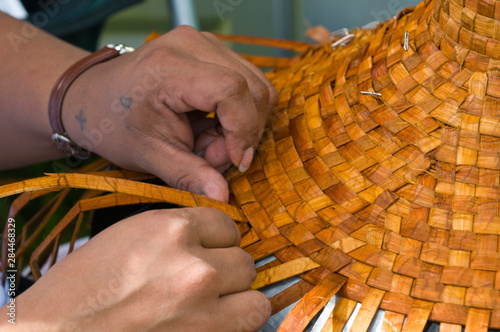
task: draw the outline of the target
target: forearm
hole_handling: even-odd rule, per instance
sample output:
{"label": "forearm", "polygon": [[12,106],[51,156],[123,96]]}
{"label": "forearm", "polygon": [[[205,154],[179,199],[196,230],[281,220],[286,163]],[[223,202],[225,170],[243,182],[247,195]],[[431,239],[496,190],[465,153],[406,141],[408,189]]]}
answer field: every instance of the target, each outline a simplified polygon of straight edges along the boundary
{"label": "forearm", "polygon": [[63,156],[51,139],[52,132],[48,119],[48,105],[50,93],[57,80],[68,67],[85,56],[87,52],[66,43],[40,30],[26,22],[14,19],[5,14],[0,13],[0,76],[0,156],[0,169],[14,168],[39,162],[58,158]]}

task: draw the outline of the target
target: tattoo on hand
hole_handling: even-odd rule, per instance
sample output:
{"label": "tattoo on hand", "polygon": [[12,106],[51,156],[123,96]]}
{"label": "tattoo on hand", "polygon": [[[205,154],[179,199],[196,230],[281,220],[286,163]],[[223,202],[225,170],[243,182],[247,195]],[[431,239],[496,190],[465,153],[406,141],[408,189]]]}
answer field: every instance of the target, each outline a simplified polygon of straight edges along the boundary
{"label": "tattoo on hand", "polygon": [[130,109],[130,108],[132,104],[132,98],[130,97],[121,96],[120,99],[120,101],[122,105],[126,110]]}
{"label": "tattoo on hand", "polygon": [[85,123],[87,122],[83,109],[81,109],[79,113],[75,117],[78,122],[79,122],[81,131],[84,131],[85,127]]}

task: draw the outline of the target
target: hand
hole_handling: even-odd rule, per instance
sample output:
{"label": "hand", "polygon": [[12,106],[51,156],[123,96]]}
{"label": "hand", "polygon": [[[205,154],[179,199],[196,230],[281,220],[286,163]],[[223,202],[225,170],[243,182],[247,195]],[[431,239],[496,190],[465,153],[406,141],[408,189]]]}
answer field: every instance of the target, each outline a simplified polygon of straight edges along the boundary
{"label": "hand", "polygon": [[96,236],[83,246],[56,264],[29,289],[16,299],[17,314],[16,327],[34,331],[139,331],[253,331],[261,327],[268,319],[271,311],[269,301],[263,293],[248,290],[255,277],[255,267],[251,256],[239,247],[240,235],[235,223],[225,214],[215,209],[198,208],[148,211],[117,223]]}
{"label": "hand", "polygon": [[[198,193],[223,201],[228,201],[228,185],[220,173],[234,163],[243,172],[249,167],[256,147],[263,133],[267,118],[277,101],[277,92],[261,71],[232,51],[210,33],[201,33],[189,27],[184,26],[175,29],[161,37],[142,46],[134,52],[93,67],[80,76],[69,89],[63,107],[63,121],[70,137],[78,144],[99,154],[121,167],[152,173],[173,187]],[[215,121],[205,118],[206,113],[216,111],[223,135],[218,134]]]}

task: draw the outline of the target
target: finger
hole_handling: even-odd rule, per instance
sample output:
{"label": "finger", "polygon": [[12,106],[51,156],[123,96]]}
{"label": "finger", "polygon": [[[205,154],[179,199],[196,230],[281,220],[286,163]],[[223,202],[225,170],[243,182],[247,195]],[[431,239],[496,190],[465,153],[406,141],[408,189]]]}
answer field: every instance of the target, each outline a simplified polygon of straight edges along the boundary
{"label": "finger", "polygon": [[270,302],[264,294],[258,291],[252,291],[254,290],[233,294],[227,295],[220,298],[215,311],[219,317],[217,320],[219,327],[213,330],[222,331],[240,331],[244,332],[249,331],[257,331],[266,323],[270,316],[271,312],[271,306]]}
{"label": "finger", "polygon": [[177,89],[166,89],[160,95],[162,102],[177,112],[186,112],[196,109],[208,112],[216,111],[225,136],[228,153],[230,158],[234,165],[238,166],[242,165],[245,170],[248,168],[253,157],[253,148],[258,144],[260,131],[260,121],[258,111],[250,93],[248,83],[244,76],[235,71],[218,65],[186,59],[183,63],[184,68],[180,68],[175,72],[177,85]]}
{"label": "finger", "polygon": [[[198,59],[203,62],[208,62],[232,69],[242,74],[247,80],[255,98],[257,104],[264,107],[261,108],[264,113],[268,105],[271,94],[273,99],[277,101],[277,94],[274,88],[262,72],[256,67],[244,59],[229,48],[213,34],[206,32],[199,32],[194,29],[187,27],[179,27],[175,29],[175,33],[167,34],[173,39],[173,43],[182,43],[182,48],[189,57]],[[203,48],[203,52],[198,51]],[[186,44],[186,39],[189,40]]]}
{"label": "finger", "polygon": [[187,208],[181,210],[189,214],[190,219],[193,224],[193,228],[196,232],[196,237],[198,242],[202,247],[210,249],[219,248],[223,248],[238,247],[240,243],[241,238],[239,230],[234,221],[225,213],[219,210],[211,208]]}
{"label": "finger", "polygon": [[239,247],[231,247],[233,248],[215,249],[204,250],[202,254],[202,258],[215,268],[218,273],[218,281],[216,284],[218,295],[225,295],[248,290],[256,277],[256,272],[254,260],[249,254]]}
{"label": "finger", "polygon": [[229,161],[230,163],[230,158],[227,150],[225,137],[217,133],[215,128],[211,128],[200,135],[196,141],[194,150],[198,155],[202,156],[207,161],[209,165],[216,169],[226,166]]}
{"label": "finger", "polygon": [[214,44],[218,49],[223,50],[227,54],[231,56],[239,63],[240,63],[250,70],[262,82],[266,85],[269,91],[269,97],[267,101],[267,115],[269,115],[278,102],[278,93],[276,89],[268,79],[263,71],[235,52],[230,48],[223,42],[213,34],[209,32],[202,32],[202,34]]}
{"label": "finger", "polygon": [[190,151],[180,149],[175,146],[168,144],[164,144],[160,148],[152,149],[149,153],[143,152],[141,159],[136,162],[153,174],[157,176],[174,188],[206,196],[223,202],[227,202],[229,197],[228,183],[221,174],[208,164],[206,160],[196,155]]}

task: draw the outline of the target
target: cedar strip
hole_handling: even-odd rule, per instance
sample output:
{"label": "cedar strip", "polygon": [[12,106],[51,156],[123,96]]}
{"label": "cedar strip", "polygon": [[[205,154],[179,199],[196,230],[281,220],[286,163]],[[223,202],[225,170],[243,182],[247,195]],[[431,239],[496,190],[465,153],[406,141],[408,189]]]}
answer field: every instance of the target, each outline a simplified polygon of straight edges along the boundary
{"label": "cedar strip", "polygon": [[431,311],[430,309],[416,308],[411,308],[408,315],[402,331],[405,332],[419,332],[424,330],[425,326],[430,315]]}
{"label": "cedar strip", "polygon": [[350,330],[350,331],[354,332],[363,331],[367,331],[368,328],[380,304],[385,293],[386,292],[375,288],[371,288],[363,301],[360,309]]}
{"label": "cedar strip", "polygon": [[398,313],[390,311],[386,311],[385,314],[383,322],[381,327],[380,332],[400,332],[403,326],[404,321],[405,319],[405,315]]}
{"label": "cedar strip", "polygon": [[320,281],[321,282],[305,295],[292,309],[283,322],[278,330],[282,332],[293,331],[301,331],[305,329],[309,323],[314,317],[338,291],[345,283],[347,279],[337,274],[331,274]]}
{"label": "cedar strip", "polygon": [[331,314],[324,327],[323,327],[321,332],[342,332],[345,326],[358,302],[342,297],[341,296],[335,305],[334,309]]}
{"label": "cedar strip", "polygon": [[261,272],[257,274],[255,281],[251,284],[251,289],[259,289],[264,287],[286,279],[303,273],[321,266],[306,256],[302,258],[296,259],[271,268],[267,270]]}
{"label": "cedar strip", "polygon": [[308,282],[304,280],[301,280],[277,294],[270,298],[272,309],[272,315],[276,314],[293,303],[297,301],[301,298],[314,287],[313,285]]}
{"label": "cedar strip", "polygon": [[464,332],[487,332],[488,330],[489,323],[491,312],[490,310],[481,309],[473,308],[469,308],[469,311],[467,315],[467,320]]}
{"label": "cedar strip", "polygon": [[223,40],[228,41],[247,44],[251,44],[263,46],[267,46],[286,49],[298,51],[303,51],[311,47],[311,44],[306,42],[294,41],[285,40],[270,38],[261,37],[243,36],[237,35],[215,34],[218,38]]}
{"label": "cedar strip", "polygon": [[439,332],[462,332],[462,326],[460,325],[445,323],[441,323],[439,328]]}
{"label": "cedar strip", "polygon": [[276,236],[262,240],[244,249],[252,256],[255,261],[264,258],[291,245],[288,240],[281,235],[276,235]]}
{"label": "cedar strip", "polygon": [[264,56],[259,56],[244,54],[240,54],[241,56],[256,66],[261,68],[266,67],[283,67],[287,66],[290,61],[290,60],[291,59],[282,57]]}
{"label": "cedar strip", "polygon": [[157,199],[166,202],[183,206],[194,207],[200,206],[217,208],[223,211],[236,221],[247,221],[239,208],[207,197],[167,187],[134,181],[116,178],[85,174],[67,173],[51,174],[46,176],[6,185],[0,188],[0,198],[13,195],[24,192],[33,191],[41,189],[58,188],[63,187],[72,188],[89,189],[102,191],[115,192],[144,197]]}

